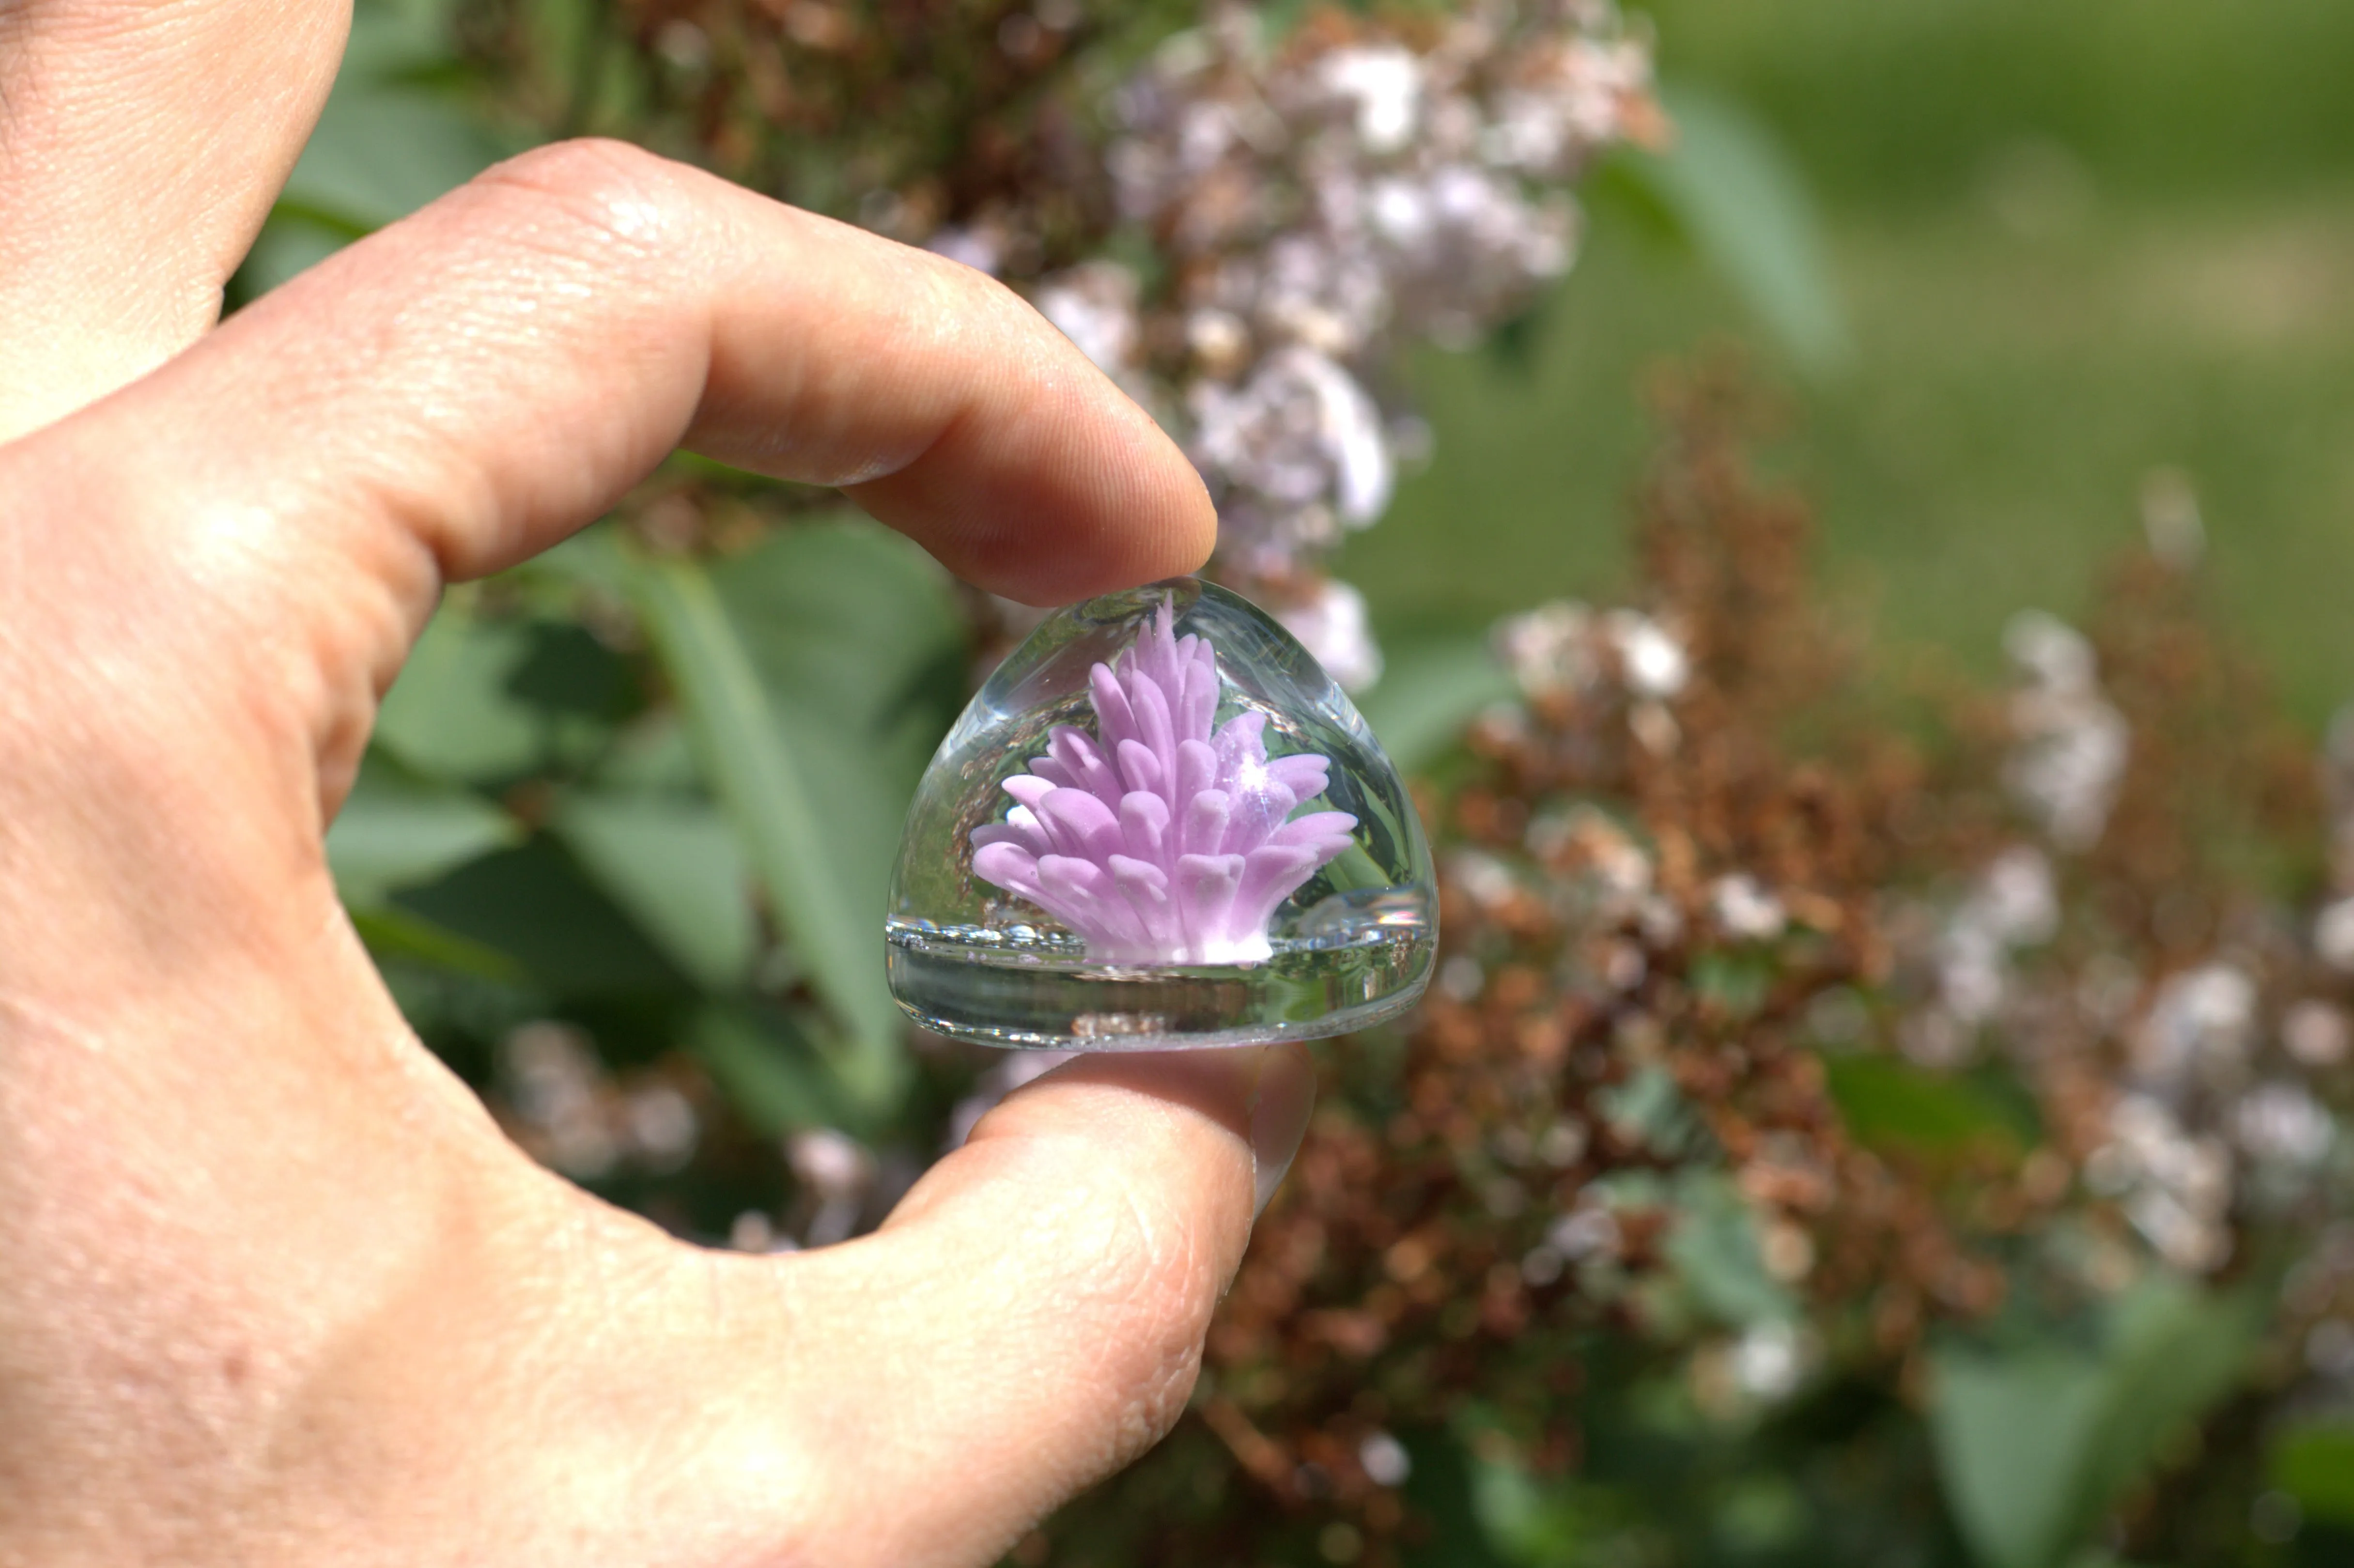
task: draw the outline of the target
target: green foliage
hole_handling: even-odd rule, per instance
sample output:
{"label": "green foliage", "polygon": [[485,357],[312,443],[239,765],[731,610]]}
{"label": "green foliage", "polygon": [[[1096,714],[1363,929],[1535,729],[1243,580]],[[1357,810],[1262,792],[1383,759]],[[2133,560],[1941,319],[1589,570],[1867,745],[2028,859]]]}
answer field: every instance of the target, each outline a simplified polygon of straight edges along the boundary
{"label": "green foliage", "polygon": [[1695,86],[1669,82],[1659,93],[1675,126],[1674,143],[1663,153],[1631,152],[1622,155],[1622,174],[1649,206],[1727,280],[1801,368],[1819,373],[1836,369],[1849,355],[1848,334],[1805,180],[1769,128],[1733,100]]}
{"label": "green foliage", "polygon": [[504,812],[471,792],[403,775],[393,764],[374,758],[363,769],[327,834],[327,857],[345,903],[355,908],[380,909],[396,891],[432,882],[482,855],[514,845],[522,837],[518,825]]}
{"label": "green foliage", "polygon": [[1490,652],[1486,637],[1474,634],[1428,639],[1388,647],[1384,678],[1358,700],[1361,712],[1400,771],[1412,775],[1425,770],[1458,742],[1466,726],[1481,710],[1513,694],[1513,683]]}
{"label": "green foliage", "polygon": [[2305,1519],[2354,1527],[2354,1426],[2332,1422],[2303,1425],[2287,1430],[2274,1442],[2270,1457],[2270,1479],[2275,1488],[2296,1500]]}
{"label": "green foliage", "polygon": [[[661,552],[609,526],[498,585],[453,591],[385,703],[371,755],[329,837],[330,861],[355,923],[422,1032],[481,1082],[506,1030],[538,1017],[595,1020],[600,1049],[631,1064],[681,1052],[707,1075],[728,1115],[763,1139],[825,1126],[926,1151],[940,1120],[882,983],[879,926],[901,815],[923,765],[962,700],[970,649],[947,582],[910,545],[869,524],[832,518],[767,530],[748,546]],[[1592,1384],[1573,1402],[1589,1446],[1574,1478],[1538,1475],[1473,1417],[1407,1429],[1412,1500],[1437,1526],[1411,1561],[1435,1564],[1893,1564],[2058,1568],[2090,1541],[2105,1511],[2237,1386],[2262,1319],[2253,1299],[2156,1276],[2087,1321],[2012,1323],[1936,1353],[1925,1423],[1877,1375],[1834,1375],[1777,1412],[1704,1410],[1681,1362],[1643,1335],[1727,1336],[1798,1323],[1808,1308],[1766,1268],[1752,1207],[1722,1171],[1618,1185],[1612,1202],[1673,1212],[1663,1246],[1675,1285],[1629,1308],[1642,1324],[1591,1346]],[[1593,348],[1595,315],[1635,309],[1626,218],[1659,226],[1703,260],[1797,366],[1827,372],[1861,355],[1806,186],[1780,135],[1852,187],[1891,188],[1893,153],[1850,122],[1837,149],[1803,111],[1818,88],[1873,100],[1916,90],[1911,77],[1803,61],[1751,71],[1776,130],[1725,90],[1671,90],[1680,139],[1665,154],[1621,158],[1606,176],[1601,276],[1527,325],[1522,369],[1448,398],[1444,377],[1490,374],[1474,361],[1437,367],[1444,461],[1495,484],[1527,547],[1490,548],[1450,495],[1421,502],[1354,555],[1422,599],[1470,616],[1591,582],[1600,501],[1623,471],[1561,435],[1566,418],[1622,424],[1629,348],[1598,388],[1563,380],[1556,362]],[[451,56],[447,16],[363,3],[346,69],[237,291],[247,298],[460,183],[521,143]],[[1823,1062],[1846,1131],[1893,1161],[2014,1154],[2041,1136],[2014,1085],[1844,1054]],[[1362,704],[1369,723],[1409,772],[1441,763],[1472,715],[1512,692],[1476,631],[1393,642],[1387,677]],[[598,7],[555,0],[530,7],[546,95],[572,104],[541,128],[632,132],[631,73],[657,69]],[[1797,26],[1833,58],[1834,14],[1861,36],[1842,59],[1893,59],[1897,35],[1958,37],[1991,63],[1999,41],[1953,5],[1905,14],[1840,5],[1716,23],[1728,32]],[[2272,1448],[2270,1481],[2316,1520],[2354,1521],[2354,1434],[2325,1423],[2292,1427]],[[1648,1072],[1608,1097],[1617,1129],[1664,1163],[1708,1142],[1665,1072]],[[1688,978],[1725,1015],[1748,1018],[1766,1004],[1776,960],[1766,952],[1710,953]],[[822,141],[780,139],[762,154],[797,196],[851,207],[847,172]],[[1110,43],[1129,58],[1175,16],[1158,6]],[[2041,99],[2062,101],[2056,67],[2012,60]],[[1537,461],[1578,464],[1580,488],[1527,479]],[[1665,16],[1725,12],[1721,0],[1676,0]],[[1940,154],[1960,179],[1978,150],[1956,142]],[[725,1230],[722,1202],[684,1229]],[[1978,91],[1955,72],[1932,90]],[[2305,32],[2337,37],[2307,6]]]}
{"label": "green foliage", "polygon": [[2148,1467],[2170,1436],[2195,1422],[2234,1386],[2263,1328],[2264,1306],[2253,1292],[2219,1293],[2159,1275],[2112,1302],[2086,1332],[2029,1331],[2009,1341],[1952,1345],[1937,1355],[1931,1419],[1945,1481],[1958,1524],[1985,1568],[2056,1568],[2070,1558],[2110,1501]]}
{"label": "green foliage", "polygon": [[522,144],[500,133],[453,90],[447,7],[438,5],[381,2],[358,7],[344,63],[317,125],[279,198],[270,222],[242,268],[233,295],[247,298],[267,291],[350,240],[391,222],[464,183]]}
{"label": "green foliage", "polygon": [[1933,1073],[1890,1055],[1827,1057],[1825,1064],[1829,1088],[1850,1132],[1862,1142],[1887,1150],[1938,1156],[1988,1144],[2015,1148],[2034,1133],[2032,1123],[2010,1097],[1999,1096],[1968,1076]]}
{"label": "green foliage", "polygon": [[[901,1093],[900,1019],[885,982],[879,940],[889,850],[878,817],[912,795],[912,777],[896,791],[877,763],[903,736],[911,693],[893,679],[899,672],[861,663],[873,651],[862,639],[825,646],[830,619],[748,615],[814,588],[879,617],[867,624],[905,629],[917,648],[925,649],[920,607],[890,601],[916,578],[889,579],[888,554],[832,553],[837,570],[812,579],[799,577],[799,555],[836,543],[816,529],[780,534],[731,573],[732,600],[699,562],[621,549],[621,576],[676,688],[682,714],[714,791],[741,837],[778,919],[843,1037],[830,1053],[854,1100],[875,1112]],[[793,684],[832,653],[831,690]]]}

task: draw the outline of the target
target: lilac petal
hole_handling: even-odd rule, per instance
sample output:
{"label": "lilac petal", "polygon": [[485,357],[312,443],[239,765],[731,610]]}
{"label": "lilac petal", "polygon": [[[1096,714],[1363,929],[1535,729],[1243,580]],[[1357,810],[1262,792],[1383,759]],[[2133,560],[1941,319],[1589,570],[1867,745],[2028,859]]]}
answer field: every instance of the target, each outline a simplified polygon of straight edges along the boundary
{"label": "lilac petal", "polygon": [[1328,785],[1330,762],[1326,757],[1313,754],[1301,754],[1273,759],[1267,764],[1270,776],[1291,790],[1296,799],[1305,802],[1322,793]]}
{"label": "lilac petal", "polygon": [[1312,849],[1301,846],[1264,846],[1245,856],[1245,868],[1234,901],[1234,923],[1238,929],[1264,932],[1276,906],[1306,882],[1322,863]]}
{"label": "lilac petal", "polygon": [[1018,806],[1008,811],[1005,823],[1019,833],[1023,842],[1034,855],[1051,853],[1055,846],[1055,840],[1044,825],[1029,808]]}
{"label": "lilac petal", "polygon": [[1194,658],[1194,672],[1188,679],[1186,693],[1187,710],[1183,719],[1186,735],[1205,739],[1211,737],[1219,693],[1219,680],[1214,651],[1206,639],[1201,639]]}
{"label": "lilac petal", "polygon": [[1051,854],[1039,860],[1040,904],[1088,940],[1132,946],[1142,932],[1134,914],[1117,895],[1108,873],[1093,861]]}
{"label": "lilac petal", "polygon": [[1205,671],[1199,655],[1208,645],[1201,637],[1190,635],[1177,642],[1174,684],[1169,694],[1174,727],[1179,739],[1210,739],[1211,730],[1206,717],[1214,709],[1216,676],[1214,660]]}
{"label": "lilac petal", "polygon": [[1266,753],[1262,735],[1267,720],[1266,714],[1247,709],[1236,715],[1216,733],[1214,747],[1221,778],[1230,778],[1247,763],[1264,762]]}
{"label": "lilac petal", "polygon": [[1107,863],[1116,883],[1124,888],[1144,890],[1155,901],[1166,900],[1169,877],[1159,866],[1122,854],[1116,853],[1108,857]]}
{"label": "lilac petal", "polygon": [[1160,687],[1164,697],[1173,696],[1178,690],[1179,675],[1172,601],[1164,599],[1138,646],[1140,671]]}
{"label": "lilac petal", "polygon": [[1351,843],[1355,818],[1329,810],[1287,821],[1299,803],[1325,792],[1331,764],[1320,756],[1266,757],[1267,714],[1246,709],[1216,727],[1220,670],[1211,641],[1198,634],[1176,637],[1173,603],[1165,601],[1128,648],[1088,671],[1097,734],[1066,725],[1051,730],[1045,753],[1003,786],[1013,803],[1002,820],[974,829],[970,837],[974,876],[1031,902],[1069,927],[1097,957],[1141,962],[1246,962],[1267,957],[1273,910]]}
{"label": "lilac petal", "polygon": [[1227,936],[1227,919],[1245,865],[1242,856],[1188,854],[1179,858],[1176,879],[1177,894],[1187,933],[1196,946],[1216,942]]}
{"label": "lilac petal", "polygon": [[1246,853],[1265,843],[1298,804],[1291,792],[1268,779],[1256,788],[1233,790],[1233,808],[1223,847],[1230,853]]}
{"label": "lilac petal", "polygon": [[1148,747],[1131,738],[1119,742],[1118,758],[1121,774],[1131,790],[1155,791],[1162,785],[1163,770],[1159,760]]}
{"label": "lilac petal", "polygon": [[1171,712],[1162,689],[1148,677],[1140,673],[1130,683],[1129,693],[1138,723],[1140,740],[1165,765],[1173,764],[1176,755],[1176,738],[1172,731]]}
{"label": "lilac petal", "polygon": [[1004,780],[1001,788],[1022,805],[1034,809],[1044,798],[1059,785],[1054,781],[1034,774],[1017,774]]}
{"label": "lilac petal", "polygon": [[1037,808],[1039,815],[1052,826],[1059,826],[1074,850],[1098,863],[1123,846],[1119,821],[1112,809],[1093,794],[1084,790],[1063,789],[1049,791]]}
{"label": "lilac petal", "polygon": [[1123,855],[1113,855],[1108,863],[1115,883],[1149,941],[1161,952],[1183,942],[1181,915],[1168,890],[1168,876],[1160,867]]}
{"label": "lilac petal", "polygon": [[1039,858],[1038,864],[1040,884],[1046,891],[1057,894],[1074,893],[1093,896],[1108,885],[1108,874],[1093,862],[1071,856],[1048,855]]}
{"label": "lilac petal", "polygon": [[1003,890],[1036,902],[1041,892],[1036,858],[1025,850],[1011,842],[1001,841],[983,845],[974,855],[973,865],[976,876]]}
{"label": "lilac petal", "polygon": [[1295,818],[1286,822],[1273,833],[1268,842],[1273,846],[1302,845],[1336,837],[1346,842],[1356,824],[1356,818],[1348,812],[1323,811]]}
{"label": "lilac petal", "polygon": [[1182,802],[1212,787],[1219,779],[1217,757],[1206,742],[1188,739],[1179,747],[1176,758],[1175,782],[1172,793],[1174,800]]}
{"label": "lilac petal", "polygon": [[1135,717],[1127,696],[1112,669],[1102,662],[1090,668],[1089,683],[1093,705],[1097,716],[1097,734],[1100,745],[1114,751],[1122,741],[1134,738],[1138,733]]}
{"label": "lilac petal", "polygon": [[1180,849],[1188,855],[1216,854],[1223,847],[1232,807],[1230,797],[1223,790],[1205,789],[1193,794],[1186,802],[1180,835]]}
{"label": "lilac petal", "polygon": [[1122,798],[1119,817],[1127,852],[1133,856],[1159,863],[1166,861],[1165,837],[1172,817],[1167,803],[1157,795],[1139,790]]}
{"label": "lilac petal", "polygon": [[1052,754],[1080,788],[1108,803],[1117,800],[1121,791],[1117,777],[1091,738],[1071,726],[1057,726],[1049,733]]}

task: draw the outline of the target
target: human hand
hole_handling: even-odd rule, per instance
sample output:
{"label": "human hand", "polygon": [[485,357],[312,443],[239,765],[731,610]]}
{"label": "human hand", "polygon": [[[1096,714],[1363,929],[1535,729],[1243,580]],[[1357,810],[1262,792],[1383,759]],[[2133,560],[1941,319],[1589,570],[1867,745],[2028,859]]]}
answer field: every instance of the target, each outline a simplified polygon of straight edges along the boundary
{"label": "human hand", "polygon": [[[1298,1050],[1083,1061],[1017,1093],[866,1239],[775,1260],[697,1251],[584,1195],[524,1160],[403,1024],[336,903],[321,847],[382,694],[444,583],[512,565],[597,514],[674,444],[849,493],[982,586],[1047,602],[1190,568],[1209,547],[1211,508],[1183,457],[1047,325],[981,276],[610,144],[566,145],[516,160],[207,332],[220,290],[315,112],[342,30],[332,12],[34,0],[0,74],[0,436],[44,426],[0,450],[0,1563],[218,1562],[925,1564],[985,1563],[1036,1517],[1159,1436],[1184,1403],[1207,1318],[1306,1119],[1311,1079]],[[140,135],[82,134],[110,105],[137,113]]]}

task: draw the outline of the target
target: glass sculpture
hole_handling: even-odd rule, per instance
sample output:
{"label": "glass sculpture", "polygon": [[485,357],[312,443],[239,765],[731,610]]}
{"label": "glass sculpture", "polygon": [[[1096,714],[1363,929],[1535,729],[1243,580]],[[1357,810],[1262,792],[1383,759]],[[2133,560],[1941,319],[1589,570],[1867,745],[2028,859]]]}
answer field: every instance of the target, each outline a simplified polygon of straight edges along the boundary
{"label": "glass sculpture", "polygon": [[1262,1044],[1360,1030],[1405,1010],[1427,983],[1437,936],[1437,902],[1427,845],[1406,789],[1353,705],[1297,641],[1246,599],[1214,585],[1183,577],[1058,609],[991,675],[934,757],[911,810],[892,890],[886,932],[891,987],[902,1008],[928,1029],[998,1046],[1109,1050]]}

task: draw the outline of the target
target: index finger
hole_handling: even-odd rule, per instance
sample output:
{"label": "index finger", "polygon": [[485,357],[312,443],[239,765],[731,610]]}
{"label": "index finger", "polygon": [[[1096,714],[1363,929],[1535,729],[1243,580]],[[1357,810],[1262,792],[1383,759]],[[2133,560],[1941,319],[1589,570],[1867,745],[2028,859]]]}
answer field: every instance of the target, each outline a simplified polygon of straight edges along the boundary
{"label": "index finger", "polygon": [[41,437],[163,480],[181,516],[262,504],[289,550],[319,541],[394,574],[403,543],[422,546],[438,577],[490,573],[543,548],[606,508],[678,443],[777,477],[837,486],[979,586],[1035,602],[1057,601],[1193,568],[1214,542],[1214,516],[1198,476],[1168,437],[1053,328],[1009,291],[970,269],[760,197],[623,144],[576,142],[526,154],[340,255],[253,306],[170,366]]}

